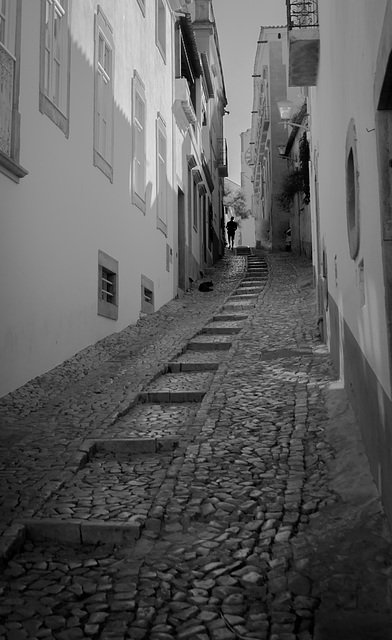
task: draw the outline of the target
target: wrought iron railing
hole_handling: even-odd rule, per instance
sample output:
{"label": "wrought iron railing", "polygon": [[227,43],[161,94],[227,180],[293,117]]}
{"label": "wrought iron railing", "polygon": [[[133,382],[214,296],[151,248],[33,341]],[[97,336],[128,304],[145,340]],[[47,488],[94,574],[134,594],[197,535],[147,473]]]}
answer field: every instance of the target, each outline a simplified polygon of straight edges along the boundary
{"label": "wrought iron railing", "polygon": [[0,151],[9,156],[11,155],[12,118],[13,97],[14,75],[14,70],[15,60],[7,50],[0,44]]}
{"label": "wrought iron railing", "polygon": [[288,29],[306,28],[319,27],[318,4],[318,0],[286,0]]}

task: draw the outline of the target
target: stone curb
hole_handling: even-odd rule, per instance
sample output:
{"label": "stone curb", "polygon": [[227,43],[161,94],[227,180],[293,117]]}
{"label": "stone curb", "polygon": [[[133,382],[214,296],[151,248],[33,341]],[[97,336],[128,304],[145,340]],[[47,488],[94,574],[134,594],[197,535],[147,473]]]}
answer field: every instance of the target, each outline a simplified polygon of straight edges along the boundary
{"label": "stone curb", "polygon": [[139,393],[139,399],[141,403],[171,403],[194,402],[200,402],[203,398],[206,392],[207,391],[172,391],[169,390],[165,391],[143,392]]}
{"label": "stone curb", "polygon": [[228,350],[232,347],[232,342],[218,342],[212,343],[204,342],[206,343],[198,342],[194,342],[190,341],[188,344],[188,350],[193,351],[213,351]]}
{"label": "stone curb", "polygon": [[28,538],[33,541],[53,541],[66,544],[77,544],[75,545],[105,543],[118,545],[138,539],[140,536],[142,524],[137,523],[95,522],[80,520],[60,520],[32,518],[20,520],[20,524],[24,527],[25,533],[24,539]]}
{"label": "stone curb", "polygon": [[168,373],[192,372],[215,371],[219,368],[219,363],[209,362],[185,362],[181,363],[173,362],[168,365]]}

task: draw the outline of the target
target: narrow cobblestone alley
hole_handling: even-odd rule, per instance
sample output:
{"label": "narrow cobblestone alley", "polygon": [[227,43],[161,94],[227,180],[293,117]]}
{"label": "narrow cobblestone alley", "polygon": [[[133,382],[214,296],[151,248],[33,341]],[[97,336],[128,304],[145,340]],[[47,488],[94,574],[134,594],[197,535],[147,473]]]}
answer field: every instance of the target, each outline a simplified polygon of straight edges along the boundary
{"label": "narrow cobblestone alley", "polygon": [[387,522],[361,445],[357,425],[324,346],[317,334],[315,293],[310,262],[287,255],[260,255],[227,255],[213,271],[214,292],[202,293],[196,288],[122,332],[90,348],[40,378],[0,400],[1,432],[0,640],[20,640],[27,638],[130,640],[248,640],[392,640],[392,542]]}

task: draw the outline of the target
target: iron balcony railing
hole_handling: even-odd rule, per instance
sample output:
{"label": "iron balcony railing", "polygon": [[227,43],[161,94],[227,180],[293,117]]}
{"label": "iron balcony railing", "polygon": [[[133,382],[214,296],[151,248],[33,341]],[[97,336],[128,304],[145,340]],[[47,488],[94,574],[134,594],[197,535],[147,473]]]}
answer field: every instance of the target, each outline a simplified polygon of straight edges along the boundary
{"label": "iron balcony railing", "polygon": [[13,102],[14,70],[15,60],[7,50],[0,44],[0,151],[10,157],[11,153],[12,122]]}
{"label": "iron balcony railing", "polygon": [[286,0],[288,29],[314,28],[319,26],[318,5],[318,0]]}

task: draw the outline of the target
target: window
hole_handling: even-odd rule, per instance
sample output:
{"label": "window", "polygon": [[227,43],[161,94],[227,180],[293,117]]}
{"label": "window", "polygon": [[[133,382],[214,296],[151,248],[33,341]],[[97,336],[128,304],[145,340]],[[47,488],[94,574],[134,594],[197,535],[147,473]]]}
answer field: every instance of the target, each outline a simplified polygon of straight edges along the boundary
{"label": "window", "polygon": [[146,110],[145,89],[143,83],[135,70],[133,81],[133,187],[132,191],[133,195],[133,201],[142,211],[146,212],[146,198],[145,194],[146,184],[146,160],[145,156],[146,120]]}
{"label": "window", "polygon": [[114,45],[112,28],[98,5],[95,26],[95,89],[94,112],[94,163],[113,183],[113,148],[114,88],[113,84],[114,74]]}
{"label": "window", "polygon": [[100,315],[116,320],[118,319],[118,262],[114,259],[99,249],[98,256],[98,315]]}
{"label": "window", "polygon": [[19,165],[19,156],[20,150],[19,143],[20,115],[18,111],[19,105],[20,52],[21,44],[21,0],[0,0],[0,133],[0,171],[16,182],[28,172]]}
{"label": "window", "polygon": [[157,121],[157,227],[167,235],[167,149],[166,128],[165,124],[160,116],[158,116]]}
{"label": "window", "polygon": [[68,138],[69,134],[70,61],[69,9],[68,11],[69,0],[41,0],[41,37],[40,60],[40,82],[39,105],[40,111],[49,117],[64,133]]}
{"label": "window", "polygon": [[154,284],[152,280],[141,274],[141,312],[148,314],[154,313]]}
{"label": "window", "polygon": [[156,43],[161,53],[164,60],[166,59],[166,9],[163,0],[156,0]]}
{"label": "window", "polygon": [[356,138],[355,120],[351,119],[348,129],[346,141],[346,204],[347,226],[350,256],[354,260],[357,256],[359,251],[360,237],[359,193],[359,177]]}

